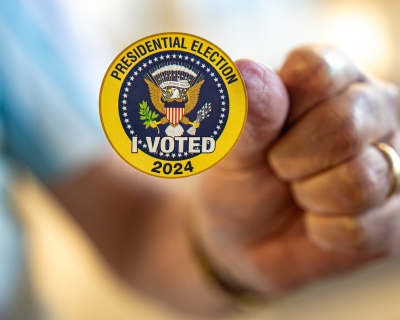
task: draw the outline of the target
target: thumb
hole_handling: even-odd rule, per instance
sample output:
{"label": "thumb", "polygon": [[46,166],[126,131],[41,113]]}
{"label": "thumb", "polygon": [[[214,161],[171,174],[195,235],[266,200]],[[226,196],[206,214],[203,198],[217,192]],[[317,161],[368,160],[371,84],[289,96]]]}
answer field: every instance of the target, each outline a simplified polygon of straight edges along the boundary
{"label": "thumb", "polygon": [[265,151],[278,136],[285,122],[289,106],[289,98],[285,86],[277,74],[271,69],[260,62],[248,59],[241,59],[236,61],[236,64],[241,73],[246,88],[248,99],[248,111],[246,123],[242,134],[238,142],[230,153],[219,165],[227,169],[245,169],[251,167],[257,166],[265,161]]}

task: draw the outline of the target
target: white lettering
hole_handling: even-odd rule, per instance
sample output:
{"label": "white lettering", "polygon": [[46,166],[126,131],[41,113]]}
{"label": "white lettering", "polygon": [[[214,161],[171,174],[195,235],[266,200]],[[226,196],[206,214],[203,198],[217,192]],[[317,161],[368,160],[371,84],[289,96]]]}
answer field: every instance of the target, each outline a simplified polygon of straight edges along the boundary
{"label": "white lettering", "polygon": [[[216,147],[216,142],[214,138],[210,137],[162,137],[164,138],[156,137],[146,137],[145,139],[150,153],[156,153],[158,149],[164,153],[168,154],[173,152],[184,153],[186,149],[190,153],[211,153],[215,151]],[[138,153],[138,138],[134,136],[132,139],[132,144],[131,153]]]}
{"label": "white lettering", "polygon": [[137,136],[132,136],[132,140],[131,153],[136,153],[138,152],[137,143]]}
{"label": "white lettering", "polygon": [[202,153],[210,153],[214,152],[215,148],[215,139],[210,137],[203,137],[202,140]]}
{"label": "white lettering", "polygon": [[[165,153],[169,153],[173,152],[175,146],[174,143],[174,139],[171,137],[165,137],[161,139],[161,143],[160,145],[161,151]],[[168,149],[166,148],[166,144],[167,140],[169,142],[168,145]]]}
{"label": "white lettering", "polygon": [[149,152],[154,153],[156,152],[160,141],[160,137],[156,137],[154,140],[154,144],[153,142],[152,144],[151,137],[146,137],[146,139],[148,147]]}
{"label": "white lettering", "polygon": [[200,153],[200,149],[199,148],[195,149],[195,148],[200,146],[200,143],[198,142],[196,142],[200,140],[200,137],[191,137],[189,140],[189,147],[188,149],[189,153]]}
{"label": "white lettering", "polygon": [[175,137],[175,140],[178,141],[178,152],[180,152],[180,153],[184,152],[184,141],[186,141],[189,139],[186,137]]}

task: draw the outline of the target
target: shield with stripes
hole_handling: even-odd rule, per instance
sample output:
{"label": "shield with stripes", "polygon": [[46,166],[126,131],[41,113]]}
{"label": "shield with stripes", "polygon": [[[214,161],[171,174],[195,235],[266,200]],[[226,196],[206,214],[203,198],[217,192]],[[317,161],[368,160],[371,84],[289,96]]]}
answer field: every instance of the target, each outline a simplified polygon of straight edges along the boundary
{"label": "shield with stripes", "polygon": [[169,122],[174,125],[178,124],[184,115],[184,107],[165,107],[165,115]]}

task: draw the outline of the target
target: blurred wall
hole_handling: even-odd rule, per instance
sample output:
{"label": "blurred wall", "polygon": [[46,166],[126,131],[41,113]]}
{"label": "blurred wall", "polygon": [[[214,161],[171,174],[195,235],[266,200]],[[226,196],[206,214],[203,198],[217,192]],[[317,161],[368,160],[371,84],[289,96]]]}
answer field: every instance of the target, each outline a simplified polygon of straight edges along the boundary
{"label": "blurred wall", "polygon": [[330,43],[338,46],[354,57],[376,75],[400,83],[399,51],[400,47],[400,1],[392,0],[259,0],[252,1],[236,0],[114,0],[71,0],[67,1],[59,0],[66,8],[80,32],[89,30],[110,43],[112,48],[110,59],[128,45],[138,39],[149,34],[170,31],[179,31],[197,34],[217,44],[233,58],[252,57],[261,60],[275,68],[280,66],[288,52],[295,46],[312,43]]}

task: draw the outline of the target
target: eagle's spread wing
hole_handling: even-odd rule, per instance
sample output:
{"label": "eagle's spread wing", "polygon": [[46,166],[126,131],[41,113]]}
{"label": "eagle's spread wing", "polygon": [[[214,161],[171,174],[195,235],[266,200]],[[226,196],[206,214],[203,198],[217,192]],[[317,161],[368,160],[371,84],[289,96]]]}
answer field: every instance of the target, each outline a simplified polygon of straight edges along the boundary
{"label": "eagle's spread wing", "polygon": [[202,80],[194,85],[189,89],[188,90],[186,94],[187,96],[187,102],[185,105],[185,114],[188,114],[195,106],[198,100],[199,94],[200,89],[202,84],[203,84],[204,80]]}
{"label": "eagle's spread wing", "polygon": [[149,89],[150,95],[151,100],[154,106],[161,114],[165,114],[164,105],[165,104],[161,101],[162,91],[159,87],[150,81],[146,79],[144,79],[147,84]]}

